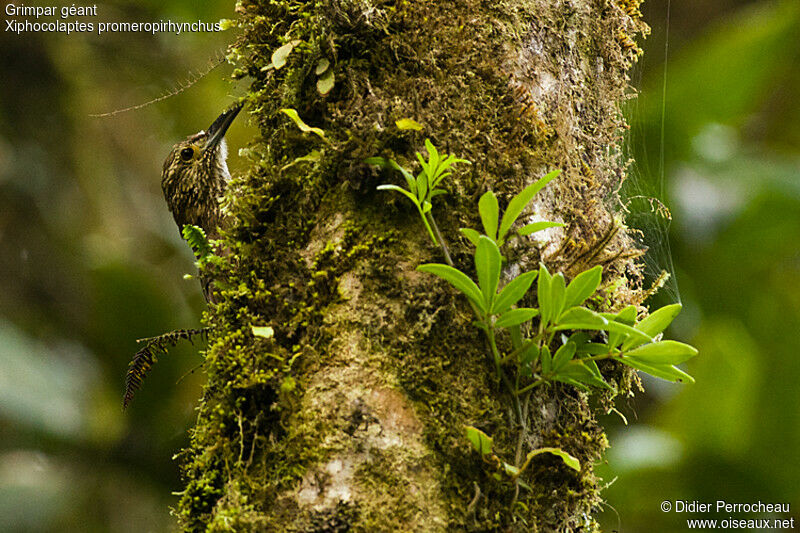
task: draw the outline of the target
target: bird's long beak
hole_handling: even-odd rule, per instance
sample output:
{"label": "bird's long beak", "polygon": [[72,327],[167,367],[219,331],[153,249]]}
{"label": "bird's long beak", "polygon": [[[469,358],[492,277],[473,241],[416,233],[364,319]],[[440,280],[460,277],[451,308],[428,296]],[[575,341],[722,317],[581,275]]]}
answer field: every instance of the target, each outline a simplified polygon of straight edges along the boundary
{"label": "bird's long beak", "polygon": [[227,130],[242,108],[244,104],[240,102],[224,112],[211,124],[207,131],[208,139],[203,150],[216,147],[223,139]]}

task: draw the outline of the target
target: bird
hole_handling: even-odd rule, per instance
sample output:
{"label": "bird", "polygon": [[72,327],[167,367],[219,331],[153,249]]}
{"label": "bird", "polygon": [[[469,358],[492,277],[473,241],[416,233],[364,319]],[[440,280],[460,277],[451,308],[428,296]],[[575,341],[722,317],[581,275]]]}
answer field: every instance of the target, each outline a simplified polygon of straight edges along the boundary
{"label": "bird", "polygon": [[[202,130],[175,144],[164,162],[161,181],[164,197],[181,234],[186,226],[195,226],[201,228],[208,239],[216,239],[219,235],[220,226],[226,224],[220,208],[220,199],[231,177],[227,165],[227,150],[225,134],[244,105],[240,102],[227,109],[217,117],[207,130]],[[155,362],[158,354],[165,354],[170,346],[174,346],[181,340],[191,340],[196,336],[207,336],[208,327],[199,329],[181,329],[157,336],[138,340],[145,345],[133,356],[126,373],[123,409],[127,407]],[[215,297],[212,287],[212,280],[201,274],[200,278],[203,294],[207,302],[214,303]]]}
{"label": "bird", "polygon": [[218,116],[207,130],[202,130],[177,143],[172,149],[164,162],[161,181],[162,192],[180,232],[187,225],[199,226],[210,240],[219,236],[219,226],[222,221],[219,201],[230,178],[227,162],[227,145],[225,139],[226,132],[243,107],[243,103],[239,102]]}

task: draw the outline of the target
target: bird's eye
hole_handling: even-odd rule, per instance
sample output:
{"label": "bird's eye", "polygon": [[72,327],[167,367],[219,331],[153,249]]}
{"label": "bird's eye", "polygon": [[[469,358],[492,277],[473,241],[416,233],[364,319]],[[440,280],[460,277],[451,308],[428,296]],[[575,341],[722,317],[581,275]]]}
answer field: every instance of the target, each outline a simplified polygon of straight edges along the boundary
{"label": "bird's eye", "polygon": [[191,161],[194,156],[194,152],[195,153],[193,149],[189,147],[182,149],[180,153],[181,159],[186,162]]}

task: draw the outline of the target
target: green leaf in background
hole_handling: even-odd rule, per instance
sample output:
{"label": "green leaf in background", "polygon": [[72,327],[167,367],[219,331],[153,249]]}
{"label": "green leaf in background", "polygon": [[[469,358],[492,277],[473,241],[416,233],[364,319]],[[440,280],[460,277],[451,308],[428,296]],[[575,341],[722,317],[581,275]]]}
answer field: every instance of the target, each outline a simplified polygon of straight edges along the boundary
{"label": "green leaf in background", "polygon": [[496,327],[509,327],[518,325],[529,321],[540,313],[538,309],[526,308],[520,308],[516,309],[512,309],[506,312],[499,317],[495,324]]}
{"label": "green leaf in background", "polygon": [[408,130],[419,131],[423,131],[423,126],[418,122],[410,118],[404,118],[396,121],[395,123],[397,128],[402,131]]}
{"label": "green leaf in background", "polygon": [[329,60],[325,58],[321,58],[318,62],[318,63],[315,69],[315,74],[319,76],[320,75],[327,71],[330,66],[330,62]]}
{"label": "green leaf in background", "polygon": [[481,196],[479,203],[479,211],[483,227],[486,235],[494,241],[497,241],[497,237],[499,209],[498,199],[492,191],[488,191]]}
{"label": "green leaf in background", "polygon": [[602,266],[598,265],[589,270],[582,272],[573,279],[567,287],[565,298],[565,307],[569,308],[580,305],[596,291],[602,279]]}
{"label": "green leaf in background", "polygon": [[515,278],[502,289],[496,299],[491,311],[494,315],[503,313],[518,302],[527,292],[530,288],[538,273],[537,271],[531,271],[520,275]]}
{"label": "green leaf in background", "polygon": [[580,470],[580,461],[575,457],[560,448],[546,447],[535,450],[528,453],[526,459],[526,463],[536,456],[545,453],[554,455],[562,459],[565,465],[579,472]]}
{"label": "green leaf in background", "polygon": [[483,456],[488,455],[492,453],[493,441],[491,437],[490,437],[480,430],[471,426],[465,426],[465,432],[467,438],[475,450]]}
{"label": "green leaf in background", "polygon": [[335,80],[334,69],[327,69],[318,79],[316,85],[318,92],[323,96],[328,94],[333,88],[335,84]]}
{"label": "green leaf in background", "polygon": [[484,314],[489,308],[485,306],[483,296],[480,289],[470,278],[460,271],[447,265],[441,264],[426,264],[416,267],[418,271],[430,273],[435,275],[445,280],[471,300]]}
{"label": "green leaf in background", "polygon": [[503,241],[510,228],[533,198],[540,190],[561,173],[561,170],[556,170],[549,173],[529,186],[512,198],[502,218],[499,229],[499,233],[497,237],[497,241]]}
{"label": "green leaf in background", "polygon": [[269,326],[252,326],[251,328],[254,336],[256,336],[269,339],[274,337],[274,329]]}
{"label": "green leaf in background", "polygon": [[288,56],[292,51],[295,46],[302,41],[294,40],[280,47],[273,52],[271,59],[273,67],[277,70],[281,68],[286,64]]}
{"label": "green leaf in background", "polygon": [[[677,55],[669,61],[669,88],[666,101],[667,137],[673,144],[673,157],[680,159],[692,150],[691,141],[704,125],[711,123],[730,124],[741,124],[754,112],[766,94],[770,94],[784,71],[795,67],[796,55],[786,51],[797,49],[797,29],[800,25],[800,1],[773,1],[769,2],[753,2]],[[643,110],[644,116],[640,119],[658,128],[662,100],[654,98]],[[644,93],[661,94],[662,77],[660,72],[648,81]]]}
{"label": "green leaf in background", "polygon": [[296,124],[299,129],[305,133],[311,132],[318,136],[323,140],[327,141],[324,131],[322,129],[308,126],[299,116],[296,110],[289,108],[284,108],[279,111],[285,114]]}
{"label": "green leaf in background", "polygon": [[484,308],[490,310],[495,299],[497,288],[499,281],[502,259],[498,248],[495,242],[486,236],[481,236],[477,245],[475,255],[475,265],[478,278],[478,284],[483,295],[484,301]]}

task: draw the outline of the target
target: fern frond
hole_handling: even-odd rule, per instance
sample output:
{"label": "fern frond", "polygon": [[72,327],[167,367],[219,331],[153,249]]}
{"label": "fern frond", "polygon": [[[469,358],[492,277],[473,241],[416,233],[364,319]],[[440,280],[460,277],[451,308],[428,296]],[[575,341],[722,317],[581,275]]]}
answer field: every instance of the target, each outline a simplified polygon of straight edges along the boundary
{"label": "fern frond", "polygon": [[193,343],[195,335],[207,340],[208,328],[188,329],[176,330],[162,335],[136,340],[140,343],[145,343],[144,347],[135,354],[129,365],[125,381],[125,391],[123,399],[123,409],[126,409],[132,400],[134,395],[141,387],[143,381],[156,361],[159,354],[166,354],[169,348],[174,346],[183,339]]}
{"label": "fern frond", "polygon": [[214,252],[203,229],[194,225],[187,224],[182,227],[182,236],[191,247],[198,261],[202,262],[210,256]]}

